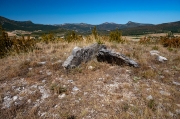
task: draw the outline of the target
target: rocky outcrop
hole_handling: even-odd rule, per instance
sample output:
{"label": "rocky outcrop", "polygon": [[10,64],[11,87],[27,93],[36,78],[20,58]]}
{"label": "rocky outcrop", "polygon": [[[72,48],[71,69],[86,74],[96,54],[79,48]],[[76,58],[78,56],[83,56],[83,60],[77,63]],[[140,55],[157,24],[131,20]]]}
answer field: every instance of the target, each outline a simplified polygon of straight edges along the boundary
{"label": "rocky outcrop", "polygon": [[101,62],[107,62],[112,64],[123,65],[127,65],[136,67],[140,67],[139,66],[135,61],[130,59],[122,54],[116,52],[110,51],[112,50],[107,49],[105,45],[101,45],[96,43],[90,46],[82,48],[78,47],[75,47],[72,52],[72,53],[66,60],[63,64],[62,66],[66,69],[69,69],[74,68],[78,66],[83,62],[87,62],[97,57],[97,60]]}
{"label": "rocky outcrop", "polygon": [[74,48],[71,55],[69,56],[63,64],[62,66],[67,69],[70,69],[75,67],[79,65],[83,62],[85,62],[89,61],[94,58],[95,58],[98,53],[100,49],[106,49],[106,46],[104,45],[97,44],[93,44],[93,45],[86,47],[83,48],[77,47]]}
{"label": "rocky outcrop", "polygon": [[111,64],[123,65],[127,65],[135,67],[139,67],[138,63],[137,63],[133,60],[130,59],[124,55],[117,52],[114,52],[110,50],[106,49],[102,49],[98,52],[97,59],[97,60],[101,62],[104,61],[102,62],[107,62]]}

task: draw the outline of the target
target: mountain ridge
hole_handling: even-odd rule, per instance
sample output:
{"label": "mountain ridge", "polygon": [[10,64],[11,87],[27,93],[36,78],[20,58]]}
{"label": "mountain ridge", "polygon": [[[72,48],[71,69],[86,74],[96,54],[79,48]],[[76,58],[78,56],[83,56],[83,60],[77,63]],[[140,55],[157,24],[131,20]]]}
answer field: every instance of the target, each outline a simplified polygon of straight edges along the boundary
{"label": "mountain ridge", "polygon": [[104,33],[108,33],[106,31],[108,31],[108,32],[112,30],[118,29],[122,30],[124,35],[133,35],[142,34],[150,32],[155,32],[153,33],[160,32],[172,31],[175,32],[180,32],[180,21],[166,23],[158,24],[154,24],[140,23],[129,21],[125,24],[120,24],[112,22],[105,22],[101,24],[96,25],[85,23],[74,23],[56,24],[52,25],[36,24],[29,20],[30,21],[19,21],[11,20],[7,18],[0,16],[0,23],[5,30],[10,31],[17,30],[34,31],[36,30],[49,31],[47,32],[52,31],[60,29],[69,30],[73,30],[80,33],[91,33],[92,28],[96,26],[97,30],[101,32],[101,31],[105,31]]}
{"label": "mountain ridge", "polygon": [[[130,21],[125,24],[120,24],[112,22],[106,22],[96,25],[85,23],[68,23],[60,24],[48,25],[40,24],[36,24],[29,20],[30,21],[19,21],[11,20],[7,18],[0,16],[0,22],[2,26],[4,26],[5,29],[9,30],[13,30],[16,28],[16,29],[18,30],[22,30],[24,29],[20,27],[26,27],[31,26],[35,27],[35,25],[39,25],[37,26],[42,27],[42,25],[46,26],[50,26],[55,28],[60,27],[69,29],[73,29],[73,27],[77,27],[79,26],[86,27],[90,27],[88,28],[92,27],[97,26],[97,29],[102,30],[113,30],[115,28],[123,29],[124,28],[131,27],[135,27],[145,25],[152,25],[154,24],[150,24],[138,23]],[[15,28],[10,28],[9,25],[11,25]],[[43,30],[41,29],[35,29],[38,30]]]}

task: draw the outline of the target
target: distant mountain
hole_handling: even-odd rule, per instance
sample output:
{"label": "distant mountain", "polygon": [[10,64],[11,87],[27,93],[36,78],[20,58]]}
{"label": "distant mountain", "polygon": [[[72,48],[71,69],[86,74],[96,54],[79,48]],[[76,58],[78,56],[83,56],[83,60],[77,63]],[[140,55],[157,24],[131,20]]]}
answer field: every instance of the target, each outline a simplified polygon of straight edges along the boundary
{"label": "distant mountain", "polygon": [[124,27],[128,28],[142,26],[153,26],[153,24],[150,24],[138,23],[130,21],[124,25],[126,26]]}
{"label": "distant mountain", "polygon": [[119,24],[110,22],[106,22],[98,25],[94,25],[83,23],[74,23],[58,24],[52,25],[34,24],[33,22],[29,21],[16,21],[5,18],[0,16],[0,23],[4,29],[9,31],[16,30],[34,31],[36,30],[49,31],[53,30],[54,31],[63,30],[73,30],[77,32],[82,33],[89,34],[94,26],[96,26],[98,31],[102,33],[106,33],[117,28],[122,30],[123,31],[123,35],[135,35],[147,33],[153,32],[151,33],[162,32],[170,31],[175,32],[180,32],[180,21],[168,23],[158,24],[159,25],[148,24],[138,23],[130,21],[125,24]]}
{"label": "distant mountain", "polygon": [[175,21],[177,22],[164,23],[156,25],[150,25],[140,26],[136,27],[126,28],[121,31],[123,31],[123,35],[138,35],[142,34],[155,33],[159,33],[171,31],[174,33],[179,33],[180,31],[180,21]]}
{"label": "distant mountain", "polygon": [[0,16],[0,22],[3,28],[5,28],[7,30],[25,30],[29,31],[40,30],[54,30],[60,28],[71,30],[74,30],[78,32],[86,32],[91,31],[91,29],[95,26],[96,26],[98,30],[113,30],[117,28],[120,29],[135,27],[140,26],[153,25],[151,24],[145,24],[132,22],[130,21],[126,24],[119,24],[106,22],[98,25],[94,25],[83,23],[76,23],[72,24],[68,23],[64,24],[46,25],[40,24],[35,24],[30,21],[16,21],[5,18]]}
{"label": "distant mountain", "polygon": [[97,26],[98,29],[101,30],[113,30],[117,28],[120,29],[130,28],[134,27],[143,26],[151,26],[154,24],[146,24],[133,22],[129,21],[128,23],[124,24],[109,23],[108,22],[98,25]]}
{"label": "distant mountain", "polygon": [[16,30],[24,30],[28,31],[41,30],[46,31],[58,29],[60,27],[49,25],[35,24],[30,21],[16,21],[5,18],[1,16],[0,17],[0,23],[4,29],[9,31]]}
{"label": "distant mountain", "polygon": [[55,25],[58,26],[64,29],[74,30],[80,32],[91,32],[91,30],[95,25],[97,28],[97,30],[107,30],[105,31],[115,30],[116,28],[121,29],[129,28],[133,27],[144,26],[152,26],[152,24],[146,24],[131,22],[126,23],[128,24],[121,24],[105,22],[106,23],[104,23],[97,25],[85,24],[87,23],[72,24],[66,23],[68,24]]}
{"label": "distant mountain", "polygon": [[78,32],[90,32],[92,27],[94,27],[94,25],[83,23],[73,23],[69,24],[71,23],[68,23],[64,24],[56,25],[54,26],[59,26],[60,28],[70,30],[74,30]]}

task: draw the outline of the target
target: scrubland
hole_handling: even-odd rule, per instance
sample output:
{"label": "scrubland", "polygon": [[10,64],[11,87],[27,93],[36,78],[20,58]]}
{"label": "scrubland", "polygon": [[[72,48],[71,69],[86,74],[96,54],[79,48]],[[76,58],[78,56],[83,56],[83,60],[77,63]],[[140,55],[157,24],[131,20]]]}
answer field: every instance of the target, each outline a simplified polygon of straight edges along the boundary
{"label": "scrubland", "polygon": [[[47,43],[41,42],[36,43],[36,49],[23,53],[14,53],[1,59],[0,60],[0,118],[5,119],[38,119],[36,118],[45,119],[176,119],[180,118],[180,51],[179,47],[168,46],[164,47],[161,43],[155,41],[159,38],[151,39],[143,38],[138,42],[125,39],[123,43],[109,42],[108,37],[104,36],[98,36],[98,41],[91,35],[89,36],[83,37],[81,41],[73,42],[66,42],[61,40]],[[66,71],[62,66],[62,64],[71,53],[73,48],[76,46],[82,47],[90,45],[97,42],[105,44],[108,48],[127,56],[139,63],[140,67],[136,68],[127,66],[120,66],[109,64],[105,62],[99,62],[95,59],[92,60],[86,63],[82,63],[80,66],[69,71]],[[157,61],[156,57],[149,53],[153,50],[159,51],[160,55],[167,58],[169,60],[162,62]]]}

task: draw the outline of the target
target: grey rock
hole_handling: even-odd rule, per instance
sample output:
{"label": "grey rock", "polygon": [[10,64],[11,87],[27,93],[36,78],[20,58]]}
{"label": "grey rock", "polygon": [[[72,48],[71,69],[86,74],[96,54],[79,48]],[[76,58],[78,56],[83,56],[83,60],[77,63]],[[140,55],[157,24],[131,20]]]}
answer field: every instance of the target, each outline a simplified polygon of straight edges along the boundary
{"label": "grey rock", "polygon": [[46,62],[38,62],[38,65],[42,65],[46,64]]}
{"label": "grey rock", "polygon": [[167,58],[166,58],[162,56],[159,56],[158,54],[157,59],[160,63],[161,62],[167,61]]}
{"label": "grey rock", "polygon": [[13,96],[13,101],[16,101],[18,98],[18,96]]}
{"label": "grey rock", "polygon": [[82,48],[78,47],[75,47],[72,52],[72,53],[66,60],[62,65],[64,68],[69,69],[79,66],[82,62],[87,62],[96,57],[97,54],[100,49],[105,48],[107,47],[105,45],[101,45],[96,43],[97,44],[94,44],[90,46]]}
{"label": "grey rock", "polygon": [[169,113],[168,111],[169,116],[173,117],[175,115],[173,113],[169,111]]}
{"label": "grey rock", "polygon": [[170,93],[165,91],[160,91],[160,94],[166,96],[170,96]]}
{"label": "grey rock", "polygon": [[73,92],[78,91],[79,91],[79,90],[76,86],[74,87],[73,87],[72,91],[75,91]]}
{"label": "grey rock", "polygon": [[173,85],[174,84],[178,86],[180,85],[180,83],[178,82],[173,81]]}
{"label": "grey rock", "polygon": [[150,52],[151,56],[156,56],[156,59],[160,62],[168,61],[167,60],[167,58],[159,55],[161,53],[159,51],[155,50],[151,50]]}
{"label": "grey rock", "polygon": [[63,94],[58,96],[58,98],[62,99],[63,98],[67,95],[63,93]]}
{"label": "grey rock", "polygon": [[107,62],[113,64],[121,65],[126,64],[130,66],[139,67],[138,63],[137,63],[133,60],[130,59],[122,54],[106,49],[106,47],[105,45],[101,45],[96,43],[96,44],[91,45],[87,47],[82,48],[78,47],[75,47],[72,52],[72,53],[65,61],[62,65],[65,69],[70,69],[74,68],[78,66],[83,62],[87,62],[93,59],[93,58],[97,58],[98,61],[102,62]]}
{"label": "grey rock", "polygon": [[159,51],[155,50],[151,50],[150,53],[152,56],[156,55],[154,56],[159,55]]}
{"label": "grey rock", "polygon": [[153,100],[153,98],[150,94],[146,99],[147,100]]}
{"label": "grey rock", "polygon": [[175,110],[177,114],[180,114],[180,109],[177,109]]}
{"label": "grey rock", "polygon": [[135,67],[139,67],[139,64],[137,63],[133,60],[132,60],[124,55],[117,52],[114,52],[110,50],[106,49],[102,49],[98,52],[97,59],[97,60],[101,62],[101,61],[106,62],[113,64],[122,65],[127,65]]}

